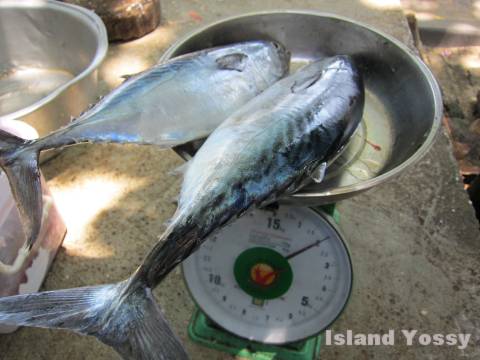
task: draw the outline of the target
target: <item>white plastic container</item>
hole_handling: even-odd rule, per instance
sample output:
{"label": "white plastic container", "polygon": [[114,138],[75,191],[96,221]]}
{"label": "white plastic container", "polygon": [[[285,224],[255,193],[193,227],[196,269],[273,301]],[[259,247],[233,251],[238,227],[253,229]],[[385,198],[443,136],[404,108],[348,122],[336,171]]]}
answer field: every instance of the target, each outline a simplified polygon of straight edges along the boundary
{"label": "white plastic container", "polygon": [[[39,290],[58,249],[62,242],[66,232],[66,227],[54,204],[53,200],[42,177],[43,197],[43,219],[40,234],[32,251],[18,272],[10,275],[0,273],[0,297],[35,292]],[[19,250],[24,244],[26,240],[21,224],[19,214],[13,199],[6,175],[0,169],[0,260],[7,264],[12,264],[17,256]],[[30,139],[37,137],[36,131],[28,125],[20,121],[11,120],[0,122],[0,128],[21,137]],[[15,327],[0,326],[0,333],[9,333],[15,331]]]}

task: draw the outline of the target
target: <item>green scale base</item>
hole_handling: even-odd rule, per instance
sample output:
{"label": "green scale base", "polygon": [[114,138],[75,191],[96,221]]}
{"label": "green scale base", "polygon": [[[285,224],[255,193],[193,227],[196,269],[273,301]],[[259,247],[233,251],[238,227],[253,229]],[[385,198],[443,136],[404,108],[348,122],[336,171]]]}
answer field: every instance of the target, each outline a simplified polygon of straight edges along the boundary
{"label": "green scale base", "polygon": [[268,345],[240,338],[220,328],[213,322],[209,319],[197,308],[193,315],[188,327],[189,338],[194,342],[206,347],[210,348],[230,354],[242,359],[255,360],[310,360],[317,359],[319,355],[322,341],[322,334],[302,341],[281,346]]}

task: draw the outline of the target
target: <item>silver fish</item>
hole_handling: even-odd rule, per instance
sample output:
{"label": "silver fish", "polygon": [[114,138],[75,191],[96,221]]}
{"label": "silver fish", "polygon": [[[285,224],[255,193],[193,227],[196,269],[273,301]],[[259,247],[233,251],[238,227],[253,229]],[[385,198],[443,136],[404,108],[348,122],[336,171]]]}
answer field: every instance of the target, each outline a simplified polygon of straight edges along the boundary
{"label": "silver fish", "polygon": [[294,74],[278,82],[234,113],[212,133],[191,161],[183,182],[178,207],[171,224],[134,274],[126,281],[116,284],[40,293],[0,299],[0,323],[41,327],[69,329],[84,334],[93,335],[112,347],[126,359],[188,359],[187,355],[180,342],[169,327],[153,297],[151,292],[174,267],[190,255],[209,235],[254,206],[261,206],[301,187],[316,167],[332,158],[346,143],[359,123],[363,112],[364,94],[362,79],[352,60],[346,56],[337,56],[312,63]]}
{"label": "silver fish", "polygon": [[117,143],[152,144],[161,147],[170,147],[207,136],[234,111],[285,75],[288,70],[289,54],[280,44],[263,41],[251,41],[190,53],[131,77],[69,125],[43,138],[33,141],[26,141],[0,130],[0,165],[7,175],[20,213],[27,240],[13,265],[0,264],[0,272],[9,273],[16,272],[27,256],[39,233],[42,215],[42,204],[38,163],[39,152],[85,142],[98,143]]}

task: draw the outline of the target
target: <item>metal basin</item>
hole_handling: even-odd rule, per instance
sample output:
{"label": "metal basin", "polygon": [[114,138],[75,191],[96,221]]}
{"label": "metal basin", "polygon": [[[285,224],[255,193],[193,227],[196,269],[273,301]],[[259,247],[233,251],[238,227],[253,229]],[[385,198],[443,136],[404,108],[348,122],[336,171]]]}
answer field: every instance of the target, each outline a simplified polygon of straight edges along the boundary
{"label": "metal basin", "polygon": [[[316,58],[341,54],[352,55],[362,72],[365,80],[366,100],[363,121],[344,152],[327,170],[327,176],[323,183],[310,185],[296,194],[284,199],[285,202],[307,205],[317,205],[335,202],[353,196],[395,176],[422,157],[431,145],[440,126],[442,113],[442,102],[439,88],[430,70],[413,52],[397,40],[367,26],[348,19],[328,14],[294,11],[277,11],[249,14],[230,18],[212,24],[190,34],[173,45],[163,56],[162,60],[200,49],[229,43],[254,39],[273,39],[285,45],[292,53],[291,72]],[[180,149],[178,153],[193,152],[196,146],[191,144]]]}
{"label": "metal basin", "polygon": [[92,102],[96,95],[96,69],[106,55],[108,44],[105,27],[99,17],[92,12],[82,8],[55,1],[22,1],[0,1],[0,121],[14,119],[25,121],[34,127],[41,137],[69,122],[72,116],[76,116]]}

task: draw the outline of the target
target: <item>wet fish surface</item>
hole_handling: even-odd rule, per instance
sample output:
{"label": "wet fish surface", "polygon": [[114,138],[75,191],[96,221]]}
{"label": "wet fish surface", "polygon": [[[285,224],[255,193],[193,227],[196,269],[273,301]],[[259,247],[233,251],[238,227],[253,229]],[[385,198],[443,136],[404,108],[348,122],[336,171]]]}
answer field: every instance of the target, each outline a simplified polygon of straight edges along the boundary
{"label": "wet fish surface", "polygon": [[42,215],[42,205],[38,159],[39,153],[44,150],[61,148],[65,146],[88,142],[93,143],[119,143],[148,144],[167,148],[207,136],[234,111],[285,75],[288,70],[289,54],[280,44],[264,41],[250,41],[191,53],[181,56],[131,77],[69,125],[43,138],[33,141],[26,141],[0,130],[0,165],[7,175],[22,221],[27,240],[13,265],[0,264],[0,272],[9,273],[15,272],[29,252],[38,236]]}
{"label": "wet fish surface", "polygon": [[188,355],[166,321],[151,292],[175,266],[185,259],[203,243],[209,235],[255,206],[260,206],[301,188],[318,167],[336,155],[345,145],[359,123],[363,112],[364,94],[362,79],[351,58],[344,56],[336,56],[314,62],[286,78],[279,81],[235,112],[212,133],[191,161],[185,174],[177,210],[169,226],[135,273],[127,281],[108,285],[47,292],[0,299],[0,323],[6,324],[68,329],[84,334],[92,335],[112,347],[126,359],[187,359]]}

